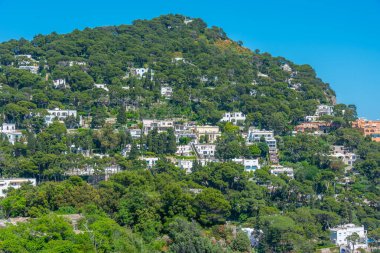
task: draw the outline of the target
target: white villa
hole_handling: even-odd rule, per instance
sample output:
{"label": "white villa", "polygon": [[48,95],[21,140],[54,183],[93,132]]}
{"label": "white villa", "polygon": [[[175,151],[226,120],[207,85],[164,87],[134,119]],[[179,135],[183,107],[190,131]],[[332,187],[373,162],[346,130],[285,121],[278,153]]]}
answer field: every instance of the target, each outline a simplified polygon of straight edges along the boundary
{"label": "white villa", "polygon": [[22,70],[26,70],[34,74],[37,74],[39,69],[39,67],[37,66],[19,66],[18,68]]}
{"label": "white villa", "polygon": [[325,105],[318,105],[317,109],[316,110],[314,115],[308,116],[305,117],[305,121],[308,122],[317,122],[321,116],[328,115],[328,116],[332,116],[333,114],[333,106]]}
{"label": "white villa", "polygon": [[168,86],[162,86],[161,89],[161,96],[165,97],[165,99],[170,99],[172,97],[173,93],[173,88]]}
{"label": "white villa", "polygon": [[248,159],[240,158],[236,158],[231,160],[234,162],[240,164],[244,166],[245,171],[255,171],[256,169],[260,169],[261,167],[259,163],[259,159]]}
{"label": "white villa", "polygon": [[276,151],[277,149],[277,142],[275,138],[274,137],[274,133],[273,131],[261,130],[251,127],[249,130],[247,138],[247,143],[250,144],[255,142],[259,142],[263,137],[268,146],[271,151]]}
{"label": "white villa", "polygon": [[143,126],[143,133],[146,135],[152,130],[156,128],[157,128],[159,132],[165,131],[169,129],[170,128],[174,128],[174,121],[170,119],[163,120],[149,119],[144,119],[142,120]]}
{"label": "white villa", "polygon": [[340,246],[347,246],[351,248],[352,248],[351,242],[347,241],[347,237],[351,236],[353,233],[357,233],[359,236],[359,242],[356,243],[355,248],[361,248],[365,249],[368,248],[367,232],[364,228],[364,226],[357,226],[353,224],[346,224],[330,229],[330,239],[335,245]]}
{"label": "white villa", "polygon": [[197,137],[198,143],[202,136],[208,139],[208,143],[212,143],[216,142],[219,137],[221,137],[221,133],[219,127],[217,126],[195,126],[194,131]]}
{"label": "white villa", "polygon": [[0,179],[0,197],[6,197],[6,194],[4,190],[6,190],[10,187],[16,189],[20,188],[22,184],[24,184],[29,182],[34,186],[36,186],[36,179],[32,178],[12,178],[10,179]]}
{"label": "white villa", "polygon": [[94,84],[94,87],[100,89],[102,89],[108,92],[109,90],[106,84]]}
{"label": "white villa", "polygon": [[236,124],[240,122],[244,122],[246,120],[246,116],[241,112],[226,112],[223,117],[220,121],[225,122],[230,122],[236,125]]}
{"label": "white villa", "polygon": [[[128,74],[127,72],[127,77],[131,76],[135,76],[140,79],[146,76],[150,69],[148,68],[131,68],[129,72]],[[153,75],[154,75],[153,71],[151,71],[151,80],[153,80]]]}
{"label": "white villa", "polygon": [[201,157],[206,158],[213,158],[215,154],[216,149],[216,145],[212,144],[196,144],[194,145],[197,152]]}
{"label": "white villa", "polygon": [[285,64],[281,66],[281,69],[284,71],[288,72],[292,72],[292,68],[288,65],[290,64],[285,63]]}
{"label": "white villa", "polygon": [[186,171],[186,173],[191,173],[192,171],[193,166],[194,162],[193,160],[177,160],[178,167]]}
{"label": "white villa", "polygon": [[15,124],[3,123],[0,130],[0,133],[7,137],[8,141],[13,145],[18,141],[20,140],[22,136],[22,132],[16,129],[16,128]]}
{"label": "white villa", "polygon": [[142,130],[138,128],[133,128],[135,129],[129,129],[129,131],[131,135],[132,139],[139,139],[141,137],[142,131]]}
{"label": "white villa", "polygon": [[333,146],[333,150],[331,156],[337,158],[341,159],[344,164],[348,166],[353,166],[358,157],[355,153],[350,152],[346,147],[342,146]]}
{"label": "white villa", "polygon": [[179,156],[191,156],[193,155],[193,151],[190,145],[178,145],[177,148],[177,150],[175,154]]}
{"label": "white villa", "polygon": [[151,168],[155,167],[156,164],[159,159],[160,158],[154,157],[142,157],[139,159],[145,161],[148,169],[153,169]]}
{"label": "white villa", "polygon": [[325,105],[318,105],[318,106],[315,113],[316,116],[321,116],[325,115],[332,116],[333,114],[333,108],[334,108],[333,106]]}
{"label": "white villa", "polygon": [[282,165],[272,165],[271,168],[270,173],[276,176],[281,175],[279,174],[284,174],[291,178],[294,178],[294,173],[293,168],[281,166]]}
{"label": "white villa", "polygon": [[62,121],[65,119],[70,116],[77,117],[77,111],[75,110],[62,110],[58,108],[56,108],[52,110],[46,110],[48,111],[48,115],[45,116],[45,123],[48,125],[52,123],[53,123],[54,119],[59,119],[57,120]]}
{"label": "white villa", "polygon": [[55,79],[57,80],[53,80],[53,85],[55,88],[62,87],[66,88],[66,80],[64,79]]}

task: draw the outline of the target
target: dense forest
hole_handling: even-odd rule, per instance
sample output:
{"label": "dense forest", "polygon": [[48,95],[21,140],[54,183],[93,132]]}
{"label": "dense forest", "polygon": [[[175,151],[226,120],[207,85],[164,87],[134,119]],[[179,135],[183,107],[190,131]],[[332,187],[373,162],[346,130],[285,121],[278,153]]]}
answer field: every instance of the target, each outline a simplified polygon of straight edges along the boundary
{"label": "dense forest", "polygon": [[[135,20],[132,25],[101,27],[63,34],[36,35],[32,40],[12,40],[0,44],[0,110],[2,123],[12,123],[22,131],[22,138],[12,145],[4,135],[0,140],[0,176],[5,177],[37,178],[38,186],[24,185],[18,189],[9,189],[5,198],[0,199],[0,218],[28,217],[29,221],[0,228],[0,252],[237,252],[315,252],[320,248],[333,247],[329,237],[329,229],[341,224],[352,223],[365,226],[372,241],[380,241],[380,145],[350,126],[357,118],[355,105],[336,104],[334,91],[320,79],[310,65],[298,65],[286,59],[246,48],[242,42],[232,41],[220,27],[209,27],[200,19],[189,19],[180,15],[166,15],[150,20]],[[216,144],[218,162],[206,164],[195,163],[190,174],[172,164],[177,145],[189,143],[185,137],[177,141],[173,129],[162,133],[155,130],[134,139],[130,129],[142,129],[141,119],[155,119],[175,118],[201,125],[218,125],[222,133]],[[278,145],[280,164],[294,168],[294,177],[271,175],[268,148],[264,141],[248,147],[242,135],[250,127],[274,131]],[[322,104],[333,105],[334,115],[322,117],[323,121],[331,123],[332,127],[328,133],[317,136],[305,133],[293,134],[294,127],[304,121],[305,116],[314,114],[317,106]],[[117,166],[122,170],[108,179],[89,183],[88,177],[69,176],[66,172],[74,168],[92,167],[101,174],[107,166]],[[342,162],[329,156],[332,145],[342,145],[359,156],[351,170],[347,170]],[[46,124],[45,117],[51,109],[77,110],[77,116]],[[254,172],[246,172],[243,166],[230,161],[239,157],[260,159],[264,166]],[[247,118],[240,126],[220,122],[224,112],[243,112]],[[153,168],[147,169],[140,156],[154,156],[160,158]],[[257,242],[253,243],[241,228],[253,228]],[[74,227],[67,215],[80,214],[81,218]],[[161,92],[163,87],[171,87],[172,95],[166,98]],[[142,76],[137,75],[134,71],[142,68],[148,71]],[[128,144],[131,148],[127,156],[122,153]],[[27,70],[21,66],[35,67],[35,72]],[[99,88],[93,84],[104,84],[107,88]]]}

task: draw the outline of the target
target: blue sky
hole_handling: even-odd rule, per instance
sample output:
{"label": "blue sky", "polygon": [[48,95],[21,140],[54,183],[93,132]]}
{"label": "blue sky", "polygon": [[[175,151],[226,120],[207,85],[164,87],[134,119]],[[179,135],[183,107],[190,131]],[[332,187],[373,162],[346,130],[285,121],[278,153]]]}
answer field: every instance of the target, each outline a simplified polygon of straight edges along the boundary
{"label": "blue sky", "polygon": [[177,13],[204,19],[208,24],[222,27],[232,39],[244,41],[244,45],[252,49],[259,49],[263,52],[268,52],[275,56],[282,56],[299,64],[307,63],[315,68],[319,77],[330,84],[337,94],[338,102],[357,105],[359,116],[375,119],[380,119],[380,0],[351,1],[329,0],[308,1],[302,0],[236,0],[232,1],[222,0],[171,0],[119,1],[77,0],[53,1],[49,0],[25,1],[0,0],[0,41],[23,37],[29,39],[39,33],[46,34],[51,32],[66,33],[76,28],[110,25],[127,24],[136,19],[149,19],[163,14]]}

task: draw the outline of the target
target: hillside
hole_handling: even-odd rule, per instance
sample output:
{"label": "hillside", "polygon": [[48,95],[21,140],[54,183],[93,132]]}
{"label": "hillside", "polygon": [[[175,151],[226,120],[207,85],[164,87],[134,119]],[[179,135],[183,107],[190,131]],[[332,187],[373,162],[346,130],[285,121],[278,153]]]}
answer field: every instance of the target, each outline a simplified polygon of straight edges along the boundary
{"label": "hillside", "polygon": [[0,252],[211,252],[310,253],[322,248],[339,249],[330,238],[332,229],[344,224],[368,231],[365,239],[362,234],[348,238],[356,245],[376,246],[380,238],[380,145],[351,125],[357,118],[355,105],[336,104],[335,92],[319,78],[311,66],[296,64],[286,59],[244,47],[243,43],[232,41],[220,27],[208,27],[204,20],[178,15],[167,15],[149,20],[135,20],[132,25],[101,27],[63,34],[36,35],[31,41],[23,39],[0,43],[0,110],[2,122],[0,146]]}
{"label": "hillside", "polygon": [[[0,62],[2,66],[0,80],[4,87],[1,97],[1,106],[29,99],[30,93],[34,93],[32,101],[39,108],[75,108],[83,115],[95,116],[101,112],[108,115],[116,114],[111,109],[125,104],[137,108],[139,117],[153,117],[160,118],[190,116],[191,119],[206,123],[216,123],[224,111],[241,111],[249,115],[251,122],[271,129],[280,123],[296,122],[313,112],[317,104],[333,103],[335,94],[326,83],[322,82],[311,67],[307,65],[297,65],[283,58],[253,52],[228,38],[221,28],[214,27],[210,28],[200,19],[195,19],[188,23],[184,23],[185,17],[178,15],[167,15],[149,21],[137,20],[131,25],[87,29],[63,35],[54,33],[45,36],[37,34],[32,41],[23,40],[6,42],[0,45]],[[39,68],[38,76],[13,69],[21,63],[15,61],[15,55],[31,55]],[[149,78],[141,80],[134,78],[125,78],[132,68],[144,68],[155,74],[152,82]],[[173,96],[169,101],[160,97],[160,89],[163,85],[173,87]],[[53,80],[65,79],[69,89],[53,89]],[[109,85],[109,95],[93,89],[93,83]],[[290,70],[283,70],[284,63],[290,66]],[[275,113],[276,118],[270,117]]]}

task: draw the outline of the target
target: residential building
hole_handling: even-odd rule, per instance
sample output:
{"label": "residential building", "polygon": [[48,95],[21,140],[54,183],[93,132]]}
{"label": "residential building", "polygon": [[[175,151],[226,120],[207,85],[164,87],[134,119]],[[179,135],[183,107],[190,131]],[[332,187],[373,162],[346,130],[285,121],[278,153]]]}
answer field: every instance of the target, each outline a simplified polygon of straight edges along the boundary
{"label": "residential building", "polygon": [[9,187],[12,188],[17,189],[21,187],[24,184],[29,182],[30,183],[34,186],[36,186],[36,179],[32,178],[14,178],[6,179],[0,178],[0,197],[6,197],[6,192],[5,192]]}
{"label": "residential building", "polygon": [[322,116],[326,115],[331,116],[333,115],[333,108],[334,108],[333,106],[325,105],[318,105],[318,106],[315,113],[316,116]]}
{"label": "residential building", "polygon": [[75,110],[62,110],[58,108],[56,108],[52,110],[46,110],[48,111],[48,115],[45,116],[45,122],[48,126],[49,125],[52,123],[53,123],[54,119],[59,119],[57,120],[62,121],[68,117],[71,116],[76,118],[77,116],[77,111]]}
{"label": "residential building", "polygon": [[53,84],[54,88],[59,88],[61,87],[66,88],[66,80],[64,79],[55,79],[57,80],[53,80]]}
{"label": "residential building", "polygon": [[173,92],[173,88],[168,86],[162,86],[161,89],[161,96],[165,97],[165,99],[170,99],[172,96]]}
{"label": "residential building", "polygon": [[[144,77],[148,74],[149,70],[149,68],[131,68],[129,74],[127,74],[128,78],[130,73],[131,76],[135,76],[140,79]],[[150,78],[153,78],[153,73],[152,71],[151,74],[152,77]]]}
{"label": "residential building", "polygon": [[139,139],[141,138],[142,130],[138,128],[134,128],[136,129],[129,129],[129,133],[131,134],[132,139]]}
{"label": "residential building", "polygon": [[18,68],[22,70],[26,70],[34,74],[37,74],[39,69],[39,66],[19,66]]}
{"label": "residential building", "polygon": [[185,18],[184,23],[185,25],[189,25],[187,24],[194,22],[192,21],[194,20],[190,19]]}
{"label": "residential building", "polygon": [[294,178],[294,173],[293,168],[281,166],[282,165],[272,165],[271,168],[270,173],[276,176],[281,175],[279,174],[284,174],[291,178]]}
{"label": "residential building", "polygon": [[214,158],[216,149],[216,145],[212,144],[195,144],[194,146],[198,155],[202,158]]}
{"label": "residential building", "polygon": [[15,124],[3,123],[1,127],[0,132],[3,136],[6,136],[8,141],[13,145],[17,142],[21,140],[22,136],[22,132],[19,130],[17,130]]}
{"label": "residential building", "polygon": [[300,124],[295,127],[295,132],[298,133],[305,133],[305,132],[317,134],[323,134],[328,132],[332,125],[330,122],[316,121],[318,122],[304,122]]}
{"label": "residential building", "polygon": [[28,54],[23,54],[21,55],[15,55],[15,58],[25,58],[32,59],[32,55]]}
{"label": "residential building", "polygon": [[250,159],[240,158],[236,158],[231,160],[234,162],[240,164],[244,166],[245,171],[255,171],[256,169],[260,169],[259,159]]}
{"label": "residential building", "polygon": [[356,249],[360,248],[364,249],[368,248],[368,245],[367,232],[364,228],[364,226],[357,226],[354,224],[346,224],[330,229],[330,238],[331,242],[338,246],[347,246],[351,249],[353,245],[351,243],[347,238],[353,234],[355,233],[359,235],[359,240],[355,245]]}
{"label": "residential building", "polygon": [[247,141],[251,143],[255,142],[259,142],[263,137],[265,140],[270,139],[274,139],[274,133],[273,131],[261,130],[258,129],[253,127],[250,127],[249,130],[247,138],[248,138]]}
{"label": "residential building", "polygon": [[251,127],[249,130],[247,137],[247,143],[250,144],[254,143],[255,142],[259,142],[264,139],[268,146],[271,151],[277,151],[277,142],[275,138],[274,137],[274,133],[273,131],[261,130]]}
{"label": "residential building", "polygon": [[288,72],[292,72],[292,68],[288,65],[290,64],[285,63],[285,64],[281,66],[281,69],[284,71]]}
{"label": "residential building", "polygon": [[308,122],[314,122],[318,121],[319,117],[320,116],[313,115],[311,116],[305,116],[305,121]]}
{"label": "residential building", "polygon": [[174,128],[174,120],[170,119],[163,120],[149,119],[144,119],[142,120],[143,126],[143,132],[146,136],[151,130],[156,129],[160,132],[165,131],[166,131],[170,128]]}
{"label": "residential building", "polygon": [[188,160],[180,159],[182,160],[177,160],[177,163],[178,167],[186,171],[186,173],[191,173],[192,171],[193,166],[194,162],[193,160]]}
{"label": "residential building", "polygon": [[370,136],[372,140],[376,142],[380,142],[380,120],[373,120],[359,119],[353,122],[352,123],[352,127],[355,128],[359,129],[365,136]]}
{"label": "residential building", "polygon": [[108,92],[109,90],[106,84],[94,84],[94,87],[100,89],[102,89]]}
{"label": "residential building", "polygon": [[197,137],[198,142],[202,142],[201,141],[202,138],[206,143],[214,143],[218,140],[217,139],[221,137],[221,133],[219,127],[217,126],[195,126],[194,131]]}
{"label": "residential building", "polygon": [[225,122],[230,122],[236,125],[239,123],[243,123],[246,119],[246,116],[241,112],[226,112],[223,117],[220,121]]}
{"label": "residential building", "polygon": [[344,164],[348,166],[353,166],[354,162],[357,160],[358,156],[354,153],[350,152],[346,147],[342,146],[333,146],[332,152],[331,156],[334,157],[341,159]]}
{"label": "residential building", "polygon": [[154,168],[157,163],[157,161],[160,159],[156,157],[142,157],[139,159],[145,161],[148,169],[150,169]]}
{"label": "residential building", "polygon": [[268,78],[269,76],[266,74],[264,74],[260,72],[258,72],[257,76],[260,77]]}
{"label": "residential building", "polygon": [[178,145],[177,148],[176,155],[181,156],[192,156],[194,155],[193,153],[193,149],[192,151],[191,145]]}
{"label": "residential building", "polygon": [[77,65],[80,66],[85,66],[88,64],[86,62],[74,61],[69,61],[68,64],[70,67]]}

